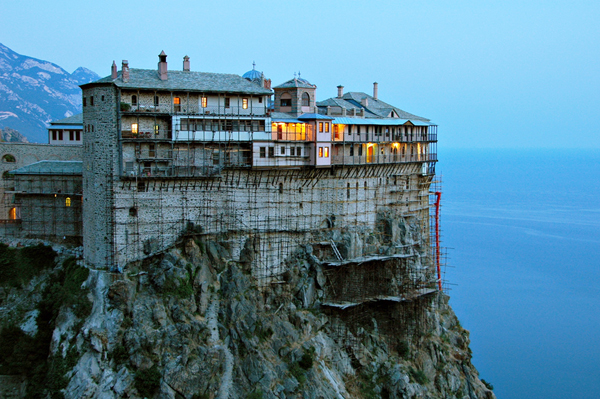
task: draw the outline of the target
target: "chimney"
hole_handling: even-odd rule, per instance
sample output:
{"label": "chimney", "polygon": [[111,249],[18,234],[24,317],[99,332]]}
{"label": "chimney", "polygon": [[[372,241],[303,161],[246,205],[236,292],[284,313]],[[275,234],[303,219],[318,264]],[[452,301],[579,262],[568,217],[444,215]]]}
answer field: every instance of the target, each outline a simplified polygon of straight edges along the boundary
{"label": "chimney", "polygon": [[111,67],[111,77],[113,80],[117,78],[117,67],[115,62],[113,59],[113,63]]}
{"label": "chimney", "polygon": [[364,107],[368,107],[368,97],[365,97],[361,99],[361,103]]}
{"label": "chimney", "polygon": [[128,62],[127,60],[123,60],[122,63],[122,81],[124,82],[128,82],[129,80],[129,69]]}
{"label": "chimney", "polygon": [[271,79],[266,79],[264,82],[264,88],[270,90],[271,88]]}
{"label": "chimney", "polygon": [[339,98],[342,98],[343,96],[343,92],[344,86],[340,85],[338,87],[337,85],[338,93],[337,97]]}
{"label": "chimney", "polygon": [[189,56],[185,55],[183,61],[183,71],[190,71],[190,65]]}
{"label": "chimney", "polygon": [[378,100],[378,84],[379,83],[375,82],[373,84],[373,98],[376,100]]}
{"label": "chimney", "polygon": [[158,70],[158,75],[160,80],[166,80],[168,79],[167,72],[167,60],[166,62],[167,55],[166,55],[163,50],[159,55]]}

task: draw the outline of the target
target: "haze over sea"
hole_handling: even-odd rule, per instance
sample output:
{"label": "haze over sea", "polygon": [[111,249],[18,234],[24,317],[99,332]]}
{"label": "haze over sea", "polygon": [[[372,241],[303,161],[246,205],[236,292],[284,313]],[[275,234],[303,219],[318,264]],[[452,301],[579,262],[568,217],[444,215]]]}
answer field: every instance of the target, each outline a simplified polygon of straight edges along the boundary
{"label": "haze over sea", "polygon": [[600,150],[442,150],[437,172],[443,174],[443,194],[442,223],[443,245],[450,248],[446,280],[459,285],[450,285],[451,304],[465,328],[471,331],[473,361],[483,379],[493,384],[498,397],[503,399],[600,398],[600,198]]}

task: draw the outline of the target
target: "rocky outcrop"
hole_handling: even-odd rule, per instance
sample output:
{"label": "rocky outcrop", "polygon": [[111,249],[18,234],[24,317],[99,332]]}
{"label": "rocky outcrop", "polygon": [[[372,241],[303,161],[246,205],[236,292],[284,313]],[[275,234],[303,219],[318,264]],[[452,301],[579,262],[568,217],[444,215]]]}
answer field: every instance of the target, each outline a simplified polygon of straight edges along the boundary
{"label": "rocky outcrop", "polygon": [[[331,296],[331,272],[323,269],[325,249],[303,245],[287,259],[285,275],[266,284],[253,276],[250,267],[258,237],[248,239],[239,258],[233,260],[226,241],[197,236],[187,238],[179,245],[161,254],[129,266],[123,274],[92,270],[82,287],[94,305],[87,317],[78,319],[76,307],[62,307],[52,336],[51,359],[65,359],[68,365],[61,390],[66,398],[268,398],[495,398],[479,379],[470,359],[469,334],[461,326],[448,304],[448,297],[442,293],[432,293],[412,302],[411,312],[394,321],[396,307],[364,308],[373,312],[346,317],[327,309],[326,303]],[[389,232],[408,243],[413,241],[410,224],[388,225]],[[346,242],[348,252],[360,244],[342,233],[335,238]],[[387,319],[404,327],[391,330]],[[409,322],[410,317],[419,318],[418,323]],[[391,309],[388,319],[380,317]]]}

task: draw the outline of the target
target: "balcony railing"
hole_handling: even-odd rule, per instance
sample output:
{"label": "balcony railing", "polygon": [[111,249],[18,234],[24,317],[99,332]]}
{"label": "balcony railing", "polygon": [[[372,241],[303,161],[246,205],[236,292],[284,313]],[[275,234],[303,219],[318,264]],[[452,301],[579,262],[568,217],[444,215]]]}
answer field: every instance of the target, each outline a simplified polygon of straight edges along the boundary
{"label": "balcony railing", "polygon": [[122,112],[129,113],[151,113],[170,114],[193,115],[234,116],[258,116],[263,117],[267,115],[267,107],[249,107],[245,108],[241,106],[231,106],[227,107],[219,106],[214,106],[202,107],[197,104],[184,104],[174,105],[147,106],[141,105],[137,106],[133,106],[129,109],[123,109]]}
{"label": "balcony railing", "polygon": [[426,162],[433,162],[437,161],[437,154],[433,153],[426,154],[415,154],[411,155],[391,154],[379,154],[355,156],[337,155],[332,156],[332,165],[354,165],[377,164],[409,163]]}

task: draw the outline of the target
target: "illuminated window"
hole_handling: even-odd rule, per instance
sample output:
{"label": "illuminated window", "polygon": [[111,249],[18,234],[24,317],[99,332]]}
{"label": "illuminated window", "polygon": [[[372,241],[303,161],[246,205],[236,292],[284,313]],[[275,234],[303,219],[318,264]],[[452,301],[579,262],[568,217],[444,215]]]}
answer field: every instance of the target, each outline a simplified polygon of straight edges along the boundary
{"label": "illuminated window", "polygon": [[242,101],[242,108],[244,109],[248,109],[248,98],[243,98]]}
{"label": "illuminated window", "polygon": [[323,122],[319,122],[319,132],[323,132]]}
{"label": "illuminated window", "polygon": [[327,158],[329,157],[329,147],[324,147],[324,157]]}
{"label": "illuminated window", "polygon": [[174,111],[177,112],[181,111],[181,101],[179,97],[174,97],[173,100],[174,107]]}
{"label": "illuminated window", "polygon": [[16,220],[17,218],[17,211],[15,207],[14,207],[10,209],[9,214],[9,219],[12,220]]}
{"label": "illuminated window", "polygon": [[318,155],[321,159],[323,156],[323,147],[319,147],[319,155]]}
{"label": "illuminated window", "polygon": [[157,135],[159,134],[160,130],[160,126],[157,124],[155,124],[154,127],[154,134]]}
{"label": "illuminated window", "polygon": [[329,132],[330,128],[329,127],[329,123],[325,123],[325,132]]}
{"label": "illuminated window", "polygon": [[71,201],[70,197],[67,197],[65,201],[65,205],[66,207],[70,207],[71,205]]}
{"label": "illuminated window", "polygon": [[133,123],[131,126],[131,129],[133,134],[137,134],[138,132],[138,125],[137,123]]}
{"label": "illuminated window", "polygon": [[207,97],[202,97],[201,100],[201,106],[204,108],[208,107],[207,106]]}

